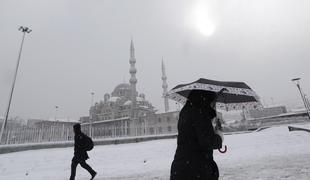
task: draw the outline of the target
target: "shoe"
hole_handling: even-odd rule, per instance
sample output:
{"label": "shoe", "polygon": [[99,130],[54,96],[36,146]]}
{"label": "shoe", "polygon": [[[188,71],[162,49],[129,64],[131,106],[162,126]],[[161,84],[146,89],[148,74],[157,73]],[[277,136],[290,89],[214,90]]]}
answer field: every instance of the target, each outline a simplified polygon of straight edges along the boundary
{"label": "shoe", "polygon": [[97,172],[95,172],[90,176],[92,176],[90,180],[93,180],[94,178],[97,174]]}

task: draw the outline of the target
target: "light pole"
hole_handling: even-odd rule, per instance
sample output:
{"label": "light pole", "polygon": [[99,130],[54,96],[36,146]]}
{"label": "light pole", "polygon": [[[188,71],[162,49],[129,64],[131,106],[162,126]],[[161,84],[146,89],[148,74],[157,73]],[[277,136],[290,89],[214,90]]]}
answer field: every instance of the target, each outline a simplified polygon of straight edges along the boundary
{"label": "light pole", "polygon": [[0,145],[2,141],[2,137],[7,124],[10,108],[11,103],[14,90],[16,79],[20,62],[21,55],[24,41],[26,33],[30,33],[32,30],[30,28],[26,27],[20,26],[18,30],[22,32],[23,34],[21,43],[19,53],[17,62],[14,77],[13,82],[11,88],[9,99],[9,102],[7,108],[4,122],[2,124],[0,135]]}
{"label": "light pole", "polygon": [[58,127],[58,123],[56,122],[58,122],[57,118],[59,105],[58,107],[56,104],[55,109],[55,118],[54,122],[50,123],[52,124],[51,127],[52,138],[53,140],[56,136],[56,131]]}
{"label": "light pole", "polygon": [[307,105],[309,109],[309,113],[310,111],[310,105],[309,100],[307,96],[308,95],[303,95],[305,96],[305,100]]}
{"label": "light pole", "polygon": [[310,120],[310,116],[309,107],[306,99],[305,96],[302,91],[299,80],[302,78],[296,78],[292,79],[293,83],[294,81],[295,83],[296,84],[299,91],[301,95],[304,105],[305,106],[308,117]]}
{"label": "light pole", "polygon": [[55,106],[55,123],[57,120],[57,115],[59,106]]}
{"label": "light pole", "polygon": [[91,103],[90,110],[89,125],[89,136],[92,137],[92,121],[93,123],[92,112],[93,114],[92,110],[94,98],[94,94],[96,93],[92,92],[91,93]]}

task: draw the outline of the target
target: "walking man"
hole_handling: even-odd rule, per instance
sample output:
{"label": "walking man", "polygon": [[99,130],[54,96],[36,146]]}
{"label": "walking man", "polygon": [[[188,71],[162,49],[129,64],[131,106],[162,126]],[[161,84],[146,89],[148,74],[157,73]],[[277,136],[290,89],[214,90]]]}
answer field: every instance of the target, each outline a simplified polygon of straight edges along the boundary
{"label": "walking man", "polygon": [[73,126],[74,134],[75,134],[74,139],[74,156],[72,160],[71,169],[71,173],[70,180],[74,180],[75,178],[77,165],[79,164],[91,174],[91,179],[89,180],[93,180],[97,173],[86,163],[86,160],[90,158],[89,157],[87,153],[87,148],[85,148],[87,145],[88,140],[87,140],[89,137],[83,133],[81,131],[81,126],[80,124],[76,124]]}

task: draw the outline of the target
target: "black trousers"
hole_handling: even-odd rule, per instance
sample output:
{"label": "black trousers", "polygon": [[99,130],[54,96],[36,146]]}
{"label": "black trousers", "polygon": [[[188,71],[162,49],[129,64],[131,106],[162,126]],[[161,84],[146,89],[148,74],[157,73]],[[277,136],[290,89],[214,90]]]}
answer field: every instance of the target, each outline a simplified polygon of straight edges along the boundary
{"label": "black trousers", "polygon": [[79,160],[74,158],[72,159],[71,168],[71,173],[70,180],[74,180],[75,178],[77,165],[80,164],[81,166],[82,167],[88,171],[91,175],[95,174],[95,171],[87,164],[85,160]]}
{"label": "black trousers", "polygon": [[170,180],[218,180],[219,175],[218,172],[218,168],[215,162],[191,161],[193,160],[174,160],[171,165]]}

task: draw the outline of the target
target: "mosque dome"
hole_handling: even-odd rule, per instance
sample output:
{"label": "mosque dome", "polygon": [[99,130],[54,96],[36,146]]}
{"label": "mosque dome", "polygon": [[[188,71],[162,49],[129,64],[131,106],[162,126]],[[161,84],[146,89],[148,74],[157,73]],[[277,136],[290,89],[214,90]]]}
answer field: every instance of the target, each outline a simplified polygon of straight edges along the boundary
{"label": "mosque dome", "polygon": [[117,85],[114,90],[115,91],[121,89],[130,89],[130,84],[126,83],[122,83],[118,85]]}
{"label": "mosque dome", "polygon": [[130,84],[126,83],[122,83],[118,85],[114,88],[114,89],[112,93],[112,97],[113,96],[119,97],[130,96],[131,92],[131,89]]}

